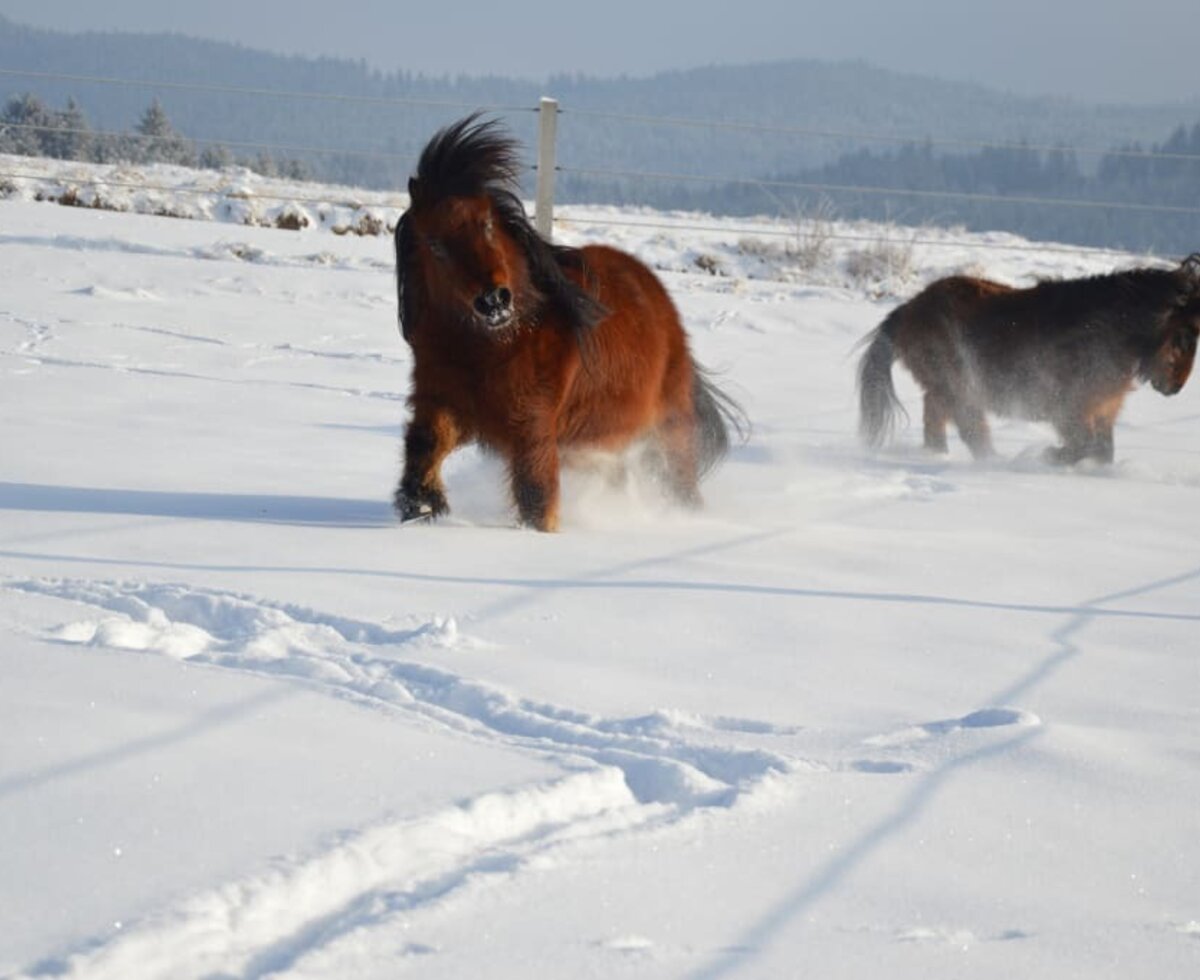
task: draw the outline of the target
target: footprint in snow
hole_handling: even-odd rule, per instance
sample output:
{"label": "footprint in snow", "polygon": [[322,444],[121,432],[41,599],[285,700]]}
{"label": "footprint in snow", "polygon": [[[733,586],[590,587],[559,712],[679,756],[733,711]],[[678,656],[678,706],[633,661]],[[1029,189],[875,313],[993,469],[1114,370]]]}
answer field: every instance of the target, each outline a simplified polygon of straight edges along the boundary
{"label": "footprint in snow", "polygon": [[632,934],[628,934],[599,942],[598,944],[601,948],[627,955],[646,955],[652,952],[655,945],[653,941],[643,936]]}
{"label": "footprint in snow", "polygon": [[964,729],[975,729],[1001,727],[1014,725],[1026,727],[1040,725],[1040,719],[1032,713],[1020,709],[1004,707],[991,707],[978,710],[960,718],[929,723],[922,727],[931,734],[941,734]]}
{"label": "footprint in snow", "polygon": [[150,291],[140,287],[109,287],[101,285],[93,285],[75,290],[73,294],[107,300],[144,301],[160,302],[163,298]]}
{"label": "footprint in snow", "polygon": [[932,944],[952,946],[965,949],[979,942],[1009,942],[1032,938],[1032,934],[1022,929],[1007,929],[993,935],[978,936],[970,930],[945,927],[917,927],[895,933],[895,941],[901,943]]}
{"label": "footprint in snow", "polygon": [[928,475],[918,473],[896,472],[881,477],[871,474],[850,488],[850,495],[855,499],[867,501],[883,501],[888,502],[909,500],[927,502],[940,495],[957,491],[959,487],[952,482]]}
{"label": "footprint in snow", "polygon": [[863,759],[854,761],[847,766],[851,771],[872,774],[896,774],[912,772],[917,768],[910,763],[892,760],[877,760]]}
{"label": "footprint in snow", "polygon": [[609,730],[619,730],[627,734],[662,735],[685,729],[751,735],[776,736],[792,736],[802,731],[801,726],[781,725],[755,719],[730,716],[709,716],[670,709],[661,709],[650,714],[606,723],[604,727]]}
{"label": "footprint in snow", "polygon": [[960,717],[930,722],[889,734],[876,736],[866,739],[865,744],[876,746],[904,745],[937,736],[944,736],[965,731],[1013,727],[1033,727],[1041,724],[1040,718],[1035,714],[1022,709],[1007,707],[987,707]]}

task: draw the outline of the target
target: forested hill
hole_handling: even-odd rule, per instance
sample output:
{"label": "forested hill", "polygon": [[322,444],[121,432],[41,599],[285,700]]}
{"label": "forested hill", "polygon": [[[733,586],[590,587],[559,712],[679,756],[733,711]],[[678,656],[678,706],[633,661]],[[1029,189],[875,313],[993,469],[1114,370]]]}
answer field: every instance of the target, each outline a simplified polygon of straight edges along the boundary
{"label": "forested hill", "polygon": [[[645,78],[604,79],[558,76],[540,82],[490,77],[431,78],[403,70],[381,73],[358,61],[281,56],[236,45],[169,35],[58,32],[23,27],[0,17],[0,68],[78,75],[378,99],[416,99],[475,105],[534,106],[542,94],[559,98],[566,114],[561,123],[564,162],[581,167],[691,171],[736,176],[786,172],[825,163],[862,145],[847,141],[656,125],[569,115],[571,109],[730,121],[799,128],[860,132],[925,139],[1021,140],[1106,147],[1133,141],[1149,143],[1200,117],[1200,103],[1142,107],[1089,105],[1068,100],[1019,98],[978,87],[886,71],[861,64],[800,61],[668,72]],[[164,89],[0,75],[0,97],[31,91],[55,106],[72,96],[94,127],[130,128],[154,96],[160,100],[177,130],[195,139],[278,141],[307,146],[400,150],[423,142],[432,122],[461,114],[462,108],[431,110],[408,106]],[[532,134],[532,119],[517,122],[523,134]]]}
{"label": "forested hill", "polygon": [[[383,73],[357,61],[283,56],[236,45],[169,35],[58,32],[24,27],[0,17],[0,69],[41,73],[35,76],[0,74],[0,102],[30,92],[53,108],[73,101],[92,129],[129,130],[156,98],[176,131],[201,146],[208,140],[228,145],[239,160],[263,151],[299,160],[314,177],[375,187],[402,187],[416,153],[435,128],[477,106],[497,107],[524,141],[534,142],[536,103],[543,94],[557,97],[563,109],[558,131],[562,197],[763,212],[812,205],[813,197],[721,186],[723,180],[776,176],[846,184],[852,176],[892,186],[991,192],[1007,183],[992,173],[974,182],[946,159],[980,154],[972,140],[1107,149],[1123,146],[1155,146],[1200,120],[1200,98],[1169,105],[1135,106],[1089,104],[1068,99],[1018,97],[982,87],[887,71],[862,64],[798,60],[746,66],[707,67],[634,78],[552,77],[544,81],[491,77],[428,77],[403,69]],[[837,196],[831,202],[841,217],[881,213],[1005,226],[1006,219],[980,207],[966,216],[939,206],[909,209],[885,199]],[[1104,155],[1091,152],[1072,155],[1067,168],[1045,158],[1041,164],[1058,170],[1022,184],[1024,170],[1006,184],[1055,188],[1057,194],[1097,193]],[[1069,221],[1060,228],[1034,207],[1039,233],[1062,237],[1107,234],[1113,223]],[[713,177],[712,183],[624,176],[630,172]],[[661,117],[729,122],[723,127],[667,124]],[[105,83],[94,78],[171,83],[157,86]],[[926,146],[918,152],[888,141],[907,139]],[[972,169],[978,173],[1005,163],[998,157]],[[1188,186],[1170,193],[1172,203],[1188,195]],[[1141,190],[1125,186],[1122,199],[1137,198]],[[888,174],[905,174],[903,186],[893,184]],[[1183,237],[1191,234],[1188,218],[1181,219]],[[1027,169],[1029,160],[1013,157],[1014,165]]]}

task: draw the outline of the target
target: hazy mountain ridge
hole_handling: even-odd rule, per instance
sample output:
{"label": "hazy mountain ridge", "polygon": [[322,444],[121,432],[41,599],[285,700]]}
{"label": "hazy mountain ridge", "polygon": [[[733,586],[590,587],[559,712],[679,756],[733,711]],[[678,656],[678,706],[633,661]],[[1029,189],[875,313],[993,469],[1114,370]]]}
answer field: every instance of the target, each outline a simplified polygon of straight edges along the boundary
{"label": "hazy mountain ridge", "polygon": [[[691,171],[726,176],[760,175],[824,163],[862,143],[792,135],[773,135],[571,117],[571,109],[869,133],[918,139],[1007,140],[1109,147],[1123,142],[1156,140],[1200,114],[1200,101],[1142,107],[1089,105],[1064,99],[1017,97],[977,86],[893,72],[859,63],[829,63],[807,60],[665,72],[648,78],[553,76],[544,83],[492,77],[436,78],[402,71],[379,73],[360,61],[278,55],[237,45],[169,34],[65,33],[24,27],[0,17],[0,66],[41,72],[321,94],[348,98],[437,100],[472,105],[535,106],[540,95],[558,97],[565,113],[560,128],[565,162],[579,167],[653,169],[690,165]],[[56,104],[73,96],[91,121],[100,128],[128,127],[156,94],[178,129],[196,139],[277,141],[331,148],[394,150],[418,145],[428,136],[431,122],[462,114],[462,108],[437,109],[126,86],[7,76],[0,79],[0,94],[7,96],[29,90]],[[530,121],[516,115],[522,135],[533,133]]]}
{"label": "hazy mountain ridge", "polygon": [[[497,77],[432,77],[400,70],[385,74],[360,61],[289,56],[172,34],[66,33],[24,27],[0,17],[0,67],[41,73],[167,83],[162,86],[0,75],[0,99],[31,91],[55,107],[73,98],[90,124],[101,130],[128,130],[157,97],[177,132],[193,140],[229,143],[240,158],[261,150],[301,162],[317,178],[377,188],[402,188],[419,150],[434,129],[476,107],[494,107],[532,151],[538,97],[550,94],[559,100],[559,200],[696,208],[728,213],[798,213],[823,204],[821,194],[725,182],[768,177],[841,184],[865,183],[960,192],[1006,192],[1187,205],[1193,198],[1189,176],[1162,189],[1122,176],[1116,188],[1096,184],[1108,149],[1135,144],[1152,147],[1200,119],[1200,100],[1145,106],[1088,104],[1063,98],[1014,96],[980,86],[879,69],[862,63],[801,60],[668,71],[647,78],[556,75],[543,82]],[[1152,213],[1099,214],[1030,207],[914,205],[914,198],[834,195],[831,209],[842,217],[867,216],[1012,229],[1028,235],[1134,248],[1191,249],[1200,238],[1196,220],[1184,213],[1162,221]],[[992,155],[964,169],[945,165],[946,157],[988,156],[971,142],[1008,142],[1083,148],[1065,163],[1043,160],[1045,172],[1030,172],[1028,153],[1012,153],[1012,179],[979,176],[1008,164]],[[896,140],[933,141],[919,160]],[[730,125],[677,125],[661,120],[673,118]]]}

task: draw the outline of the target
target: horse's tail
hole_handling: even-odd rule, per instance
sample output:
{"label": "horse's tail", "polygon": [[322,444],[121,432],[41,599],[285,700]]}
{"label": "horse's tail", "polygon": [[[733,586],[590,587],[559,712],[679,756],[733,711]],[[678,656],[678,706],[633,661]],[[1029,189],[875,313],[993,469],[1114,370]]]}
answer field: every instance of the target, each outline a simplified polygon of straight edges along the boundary
{"label": "horse's tail", "polygon": [[889,439],[894,429],[897,414],[906,414],[896,394],[892,378],[892,365],[895,358],[894,335],[899,326],[898,311],[894,311],[862,342],[868,346],[858,364],[858,383],[860,410],[859,431],[863,440],[872,448],[879,448]]}
{"label": "horse's tail", "polygon": [[697,427],[697,474],[702,477],[727,454],[731,443],[730,430],[735,433],[739,442],[748,438],[750,426],[746,413],[736,400],[716,386],[707,371],[693,361],[693,406]]}

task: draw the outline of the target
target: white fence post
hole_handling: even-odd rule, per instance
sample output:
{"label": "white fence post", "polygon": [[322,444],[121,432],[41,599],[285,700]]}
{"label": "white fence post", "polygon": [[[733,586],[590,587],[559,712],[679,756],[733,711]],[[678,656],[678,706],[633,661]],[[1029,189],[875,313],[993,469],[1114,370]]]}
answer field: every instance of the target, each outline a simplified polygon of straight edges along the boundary
{"label": "white fence post", "polygon": [[558,108],[558,100],[542,96],[539,106],[539,129],[535,210],[535,227],[540,234],[547,239],[552,237],[555,171],[556,167],[556,131]]}

